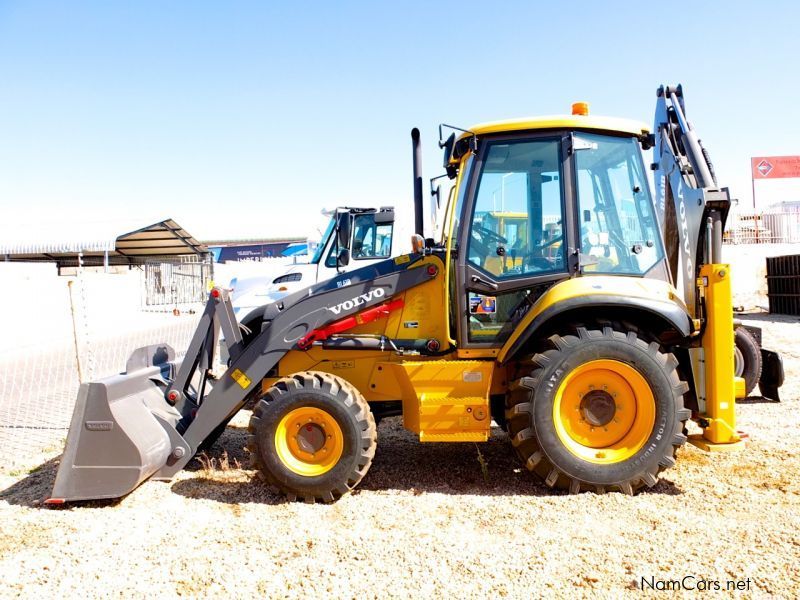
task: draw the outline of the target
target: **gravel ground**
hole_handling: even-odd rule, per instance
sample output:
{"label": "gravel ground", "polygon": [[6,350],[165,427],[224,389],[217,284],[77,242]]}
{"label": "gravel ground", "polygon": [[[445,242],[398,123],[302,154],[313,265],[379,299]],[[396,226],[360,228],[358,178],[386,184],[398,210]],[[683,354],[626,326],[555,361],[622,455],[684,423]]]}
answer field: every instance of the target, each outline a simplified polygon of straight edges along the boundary
{"label": "gravel ground", "polygon": [[499,431],[480,450],[489,467],[484,478],[475,444],[421,445],[394,418],[381,423],[376,461],[357,492],[332,505],[289,504],[263,487],[252,471],[239,467],[247,462],[243,448],[247,414],[238,416],[204,466],[196,463],[170,482],[148,482],[122,500],[51,509],[40,505],[51,489],[58,457],[43,456],[43,464],[31,473],[14,476],[0,474],[0,596],[42,597],[83,595],[140,597],[229,595],[270,597],[297,596],[374,597],[555,596],[612,597],[641,594],[642,579],[701,581],[738,581],[750,591],[714,595],[799,597],[800,593],[800,456],[800,323],[798,319],[753,314],[747,321],[764,327],[764,345],[782,351],[788,374],[780,405],[752,397],[739,406],[739,423],[751,438],[746,452],[709,455],[689,446],[681,451],[677,465],[652,489],[634,496],[554,493],[531,478],[512,456],[507,438]]}

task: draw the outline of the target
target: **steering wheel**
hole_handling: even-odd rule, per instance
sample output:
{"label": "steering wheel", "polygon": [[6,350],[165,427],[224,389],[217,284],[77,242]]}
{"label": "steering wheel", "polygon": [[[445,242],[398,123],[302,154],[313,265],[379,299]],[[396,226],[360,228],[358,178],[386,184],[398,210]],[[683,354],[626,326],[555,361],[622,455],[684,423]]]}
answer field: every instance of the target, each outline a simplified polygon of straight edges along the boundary
{"label": "steering wheel", "polygon": [[533,266],[538,269],[547,270],[554,268],[559,268],[563,263],[563,258],[561,252],[552,260],[540,254],[545,249],[563,240],[563,234],[550,240],[543,244],[536,246],[528,255],[526,263]]}
{"label": "steering wheel", "polygon": [[494,231],[480,225],[473,224],[472,231],[484,244],[494,242],[500,244],[507,244],[508,240]]}
{"label": "steering wheel", "polygon": [[558,242],[561,242],[563,239],[563,234],[558,236],[557,236],[547,242],[536,247],[534,250],[542,250],[551,246]]}

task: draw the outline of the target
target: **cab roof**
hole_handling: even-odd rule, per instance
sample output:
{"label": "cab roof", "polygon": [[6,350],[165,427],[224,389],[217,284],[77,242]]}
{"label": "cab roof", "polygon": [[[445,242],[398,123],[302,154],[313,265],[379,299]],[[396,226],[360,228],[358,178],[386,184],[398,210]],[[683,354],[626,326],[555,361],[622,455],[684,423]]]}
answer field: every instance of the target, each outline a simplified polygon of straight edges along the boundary
{"label": "cab roof", "polygon": [[633,135],[637,136],[649,134],[649,128],[645,123],[634,120],[613,117],[573,115],[553,115],[506,120],[483,123],[469,128],[469,133],[462,134],[460,138],[468,137],[472,134],[480,135],[531,130],[558,129],[580,129],[599,130]]}

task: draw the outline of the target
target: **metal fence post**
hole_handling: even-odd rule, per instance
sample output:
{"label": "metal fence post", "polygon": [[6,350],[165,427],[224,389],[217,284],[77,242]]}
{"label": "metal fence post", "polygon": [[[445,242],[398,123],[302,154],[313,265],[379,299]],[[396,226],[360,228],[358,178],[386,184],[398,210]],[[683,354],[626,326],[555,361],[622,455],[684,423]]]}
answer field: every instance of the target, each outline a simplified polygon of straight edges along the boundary
{"label": "metal fence post", "polygon": [[75,358],[78,377],[80,383],[84,382],[80,357],[79,345],[76,320],[75,305],[73,294],[73,287],[74,280],[69,280],[67,283],[68,287],[72,324],[73,338],[74,342]]}

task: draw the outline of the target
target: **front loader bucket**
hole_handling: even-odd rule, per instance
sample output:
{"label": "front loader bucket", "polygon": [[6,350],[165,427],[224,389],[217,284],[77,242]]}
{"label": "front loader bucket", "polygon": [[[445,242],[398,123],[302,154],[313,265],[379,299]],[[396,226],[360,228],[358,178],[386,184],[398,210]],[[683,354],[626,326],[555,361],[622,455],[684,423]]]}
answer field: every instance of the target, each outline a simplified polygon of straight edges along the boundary
{"label": "front loader bucket", "polygon": [[[179,416],[164,400],[162,372],[173,367],[171,362],[157,366],[133,365],[129,360],[128,372],[80,385],[63,456],[60,463],[49,504],[57,504],[67,501],[121,497],[133,490],[167,463],[173,448],[171,441],[176,435],[176,431],[168,432]],[[165,346],[161,345],[159,351],[164,352]]]}

